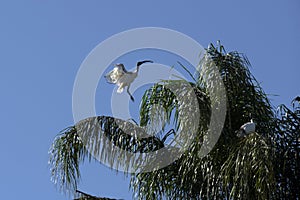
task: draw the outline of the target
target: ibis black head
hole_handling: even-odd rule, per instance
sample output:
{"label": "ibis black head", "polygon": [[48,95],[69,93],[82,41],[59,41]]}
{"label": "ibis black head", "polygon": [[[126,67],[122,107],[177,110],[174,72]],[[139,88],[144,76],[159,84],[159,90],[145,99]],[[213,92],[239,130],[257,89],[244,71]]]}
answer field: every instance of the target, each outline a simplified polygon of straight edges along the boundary
{"label": "ibis black head", "polygon": [[149,60],[143,60],[145,61],[141,61],[137,62],[137,66],[139,66],[143,64],[148,62],[149,63],[153,63],[153,61]]}
{"label": "ibis black head", "polygon": [[114,64],[114,66],[119,67],[123,67],[125,66],[121,63],[116,63],[118,64]]}

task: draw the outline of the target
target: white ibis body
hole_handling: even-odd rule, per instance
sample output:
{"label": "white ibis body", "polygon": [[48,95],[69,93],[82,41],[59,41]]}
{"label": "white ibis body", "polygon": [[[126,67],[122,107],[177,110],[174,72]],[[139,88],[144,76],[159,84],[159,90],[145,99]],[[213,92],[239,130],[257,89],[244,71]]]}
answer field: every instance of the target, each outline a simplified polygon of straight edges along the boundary
{"label": "white ibis body", "polygon": [[238,137],[243,137],[250,133],[255,132],[256,125],[255,124],[253,120],[251,118],[251,121],[246,123],[242,125],[238,131],[236,131]]}
{"label": "white ibis body", "polygon": [[143,60],[145,61],[141,61],[137,62],[136,68],[134,71],[130,72],[127,71],[122,63],[116,64],[115,65],[114,69],[107,74],[106,73],[105,77],[108,83],[116,84],[118,87],[117,93],[122,93],[125,87],[127,87],[127,92],[129,95],[132,101],[134,101],[134,99],[129,90],[131,84],[135,79],[138,76],[139,68],[142,64],[149,62],[149,63],[153,63],[153,61],[149,60]]}

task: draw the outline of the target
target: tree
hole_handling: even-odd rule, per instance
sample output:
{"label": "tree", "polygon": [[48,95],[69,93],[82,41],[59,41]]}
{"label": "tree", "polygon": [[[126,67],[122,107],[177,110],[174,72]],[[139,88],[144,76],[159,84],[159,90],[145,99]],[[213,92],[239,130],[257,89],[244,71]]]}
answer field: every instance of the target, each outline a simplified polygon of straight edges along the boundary
{"label": "tree", "polygon": [[280,105],[277,110],[276,123],[276,134],[271,138],[274,143],[275,159],[274,165],[275,169],[276,185],[276,197],[282,199],[300,199],[300,188],[299,184],[300,172],[300,111],[300,98],[298,95],[292,102],[292,109],[290,109],[284,105]]}
{"label": "tree", "polygon": [[[196,97],[199,108],[202,112],[196,135],[179,158],[168,166],[144,173],[133,174],[131,180],[131,187],[139,199],[161,199],[165,197],[172,199],[270,199],[279,198],[283,199],[300,198],[300,190],[297,181],[300,176],[299,167],[300,108],[294,105],[292,110],[282,104],[277,111],[273,108],[266,95],[249,70],[250,64],[248,60],[244,55],[234,51],[227,53],[222,45],[215,47],[211,44],[205,53],[199,64],[204,70],[197,77],[193,77],[194,82],[188,82]],[[79,166],[87,157],[90,162],[93,158],[90,152],[99,159],[107,161],[112,167],[117,168],[121,166],[139,168],[146,162],[142,156],[133,159],[130,154],[120,154],[109,146],[113,144],[127,152],[153,152],[167,146],[166,141],[182,132],[188,131],[190,125],[187,120],[179,114],[185,109],[193,109],[193,105],[185,104],[190,94],[184,93],[179,98],[167,87],[168,83],[182,89],[184,80],[163,81],[154,85],[144,93],[140,110],[140,125],[131,122],[106,116],[99,116],[86,119],[64,130],[56,137],[50,150],[50,162],[53,181],[59,185],[61,190],[71,192],[76,190],[80,175]],[[198,156],[202,146],[206,145],[205,135],[209,130],[210,116],[212,112],[212,105],[220,106],[221,99],[212,95],[209,91],[215,91],[219,83],[206,80],[216,76],[216,71],[212,70],[212,65],[217,65],[217,73],[221,75],[226,92],[226,116],[224,126],[217,142],[209,153],[204,157]],[[250,117],[254,119],[257,125],[256,131],[244,137],[237,137],[236,132],[243,123],[250,121]],[[162,130],[158,133],[146,138],[139,138],[138,133],[148,134],[149,130]],[[157,105],[163,108],[162,112],[152,113]],[[175,149],[171,149],[168,153],[172,154]],[[191,139],[183,137],[184,141]],[[294,104],[298,105],[296,98]]]}
{"label": "tree", "polygon": [[76,190],[76,192],[79,196],[80,197],[73,200],[116,200],[118,199],[114,199],[102,197],[96,197],[86,193],[82,192],[78,190]]}

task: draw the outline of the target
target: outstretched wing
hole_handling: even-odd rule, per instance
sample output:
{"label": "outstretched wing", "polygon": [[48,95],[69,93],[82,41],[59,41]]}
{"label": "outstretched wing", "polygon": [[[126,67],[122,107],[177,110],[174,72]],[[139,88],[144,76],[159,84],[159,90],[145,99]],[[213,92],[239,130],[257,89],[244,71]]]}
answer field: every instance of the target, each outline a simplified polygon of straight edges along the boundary
{"label": "outstretched wing", "polygon": [[116,64],[113,70],[108,73],[104,76],[106,79],[108,83],[116,84],[118,81],[125,73],[124,69],[125,69],[123,64]]}

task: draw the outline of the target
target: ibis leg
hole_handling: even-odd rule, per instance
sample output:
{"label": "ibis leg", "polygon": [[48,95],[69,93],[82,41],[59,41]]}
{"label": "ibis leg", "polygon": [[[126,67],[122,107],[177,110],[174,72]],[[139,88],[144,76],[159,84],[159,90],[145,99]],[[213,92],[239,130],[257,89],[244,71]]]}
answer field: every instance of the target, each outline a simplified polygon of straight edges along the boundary
{"label": "ibis leg", "polygon": [[134,102],[134,99],[129,90],[130,86],[130,84],[127,88],[127,92],[129,95],[132,101]]}

